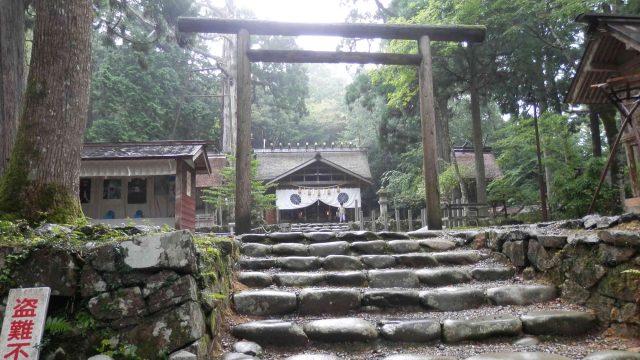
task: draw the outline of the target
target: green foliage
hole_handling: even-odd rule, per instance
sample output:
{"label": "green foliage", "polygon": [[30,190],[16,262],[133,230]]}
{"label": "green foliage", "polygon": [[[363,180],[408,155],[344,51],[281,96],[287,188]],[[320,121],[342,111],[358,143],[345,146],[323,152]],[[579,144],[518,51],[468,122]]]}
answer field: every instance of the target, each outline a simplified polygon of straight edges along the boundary
{"label": "green foliage", "polygon": [[53,316],[47,318],[45,322],[45,333],[47,333],[56,336],[61,336],[73,334],[74,328],[73,324],[66,319],[61,317]]}
{"label": "green foliage", "polygon": [[110,339],[103,339],[97,349],[98,353],[109,356],[117,360],[144,360],[136,354],[138,348],[134,345],[122,343],[118,344],[113,344]]}
{"label": "green foliage", "polygon": [[[560,170],[555,174],[554,183],[554,196],[551,204],[556,212],[556,216],[567,218],[578,218],[586,215],[597,185],[599,180],[600,173],[604,166],[604,160],[599,158],[587,159],[583,167],[577,168],[565,168]],[[604,183],[597,199],[595,211],[601,214],[614,214],[621,210],[617,208],[615,200],[617,192],[610,184]]]}
{"label": "green foliage", "polygon": [[[203,190],[204,194],[202,198],[204,202],[216,205],[228,203],[234,204],[235,200],[236,183],[235,174],[235,158],[231,156],[227,156],[229,165],[222,170],[223,186]],[[257,159],[253,158],[251,162],[251,184],[252,206],[252,218],[255,220],[259,219],[263,211],[275,207],[275,193],[269,193],[271,189],[275,188],[276,184],[266,185],[261,181],[256,179],[258,163]]]}
{"label": "green foliage", "polygon": [[211,96],[219,95],[221,79],[212,71],[192,71],[196,69],[215,67],[211,62],[198,56],[194,53],[172,46],[166,46],[164,51],[150,52],[144,56],[145,66],[141,67],[139,61],[141,54],[135,49],[124,46],[116,47],[99,45],[94,36],[92,85],[91,90],[91,112],[85,138],[90,141],[144,141],[168,139],[200,139],[217,141],[220,134],[221,107],[219,99]]}
{"label": "green foliage", "polygon": [[392,170],[385,172],[382,176],[382,182],[390,194],[390,198],[396,203],[393,205],[402,205],[414,207],[423,203],[425,198],[424,183],[421,167],[422,157],[422,146],[401,155],[400,157],[401,161],[397,170]]}

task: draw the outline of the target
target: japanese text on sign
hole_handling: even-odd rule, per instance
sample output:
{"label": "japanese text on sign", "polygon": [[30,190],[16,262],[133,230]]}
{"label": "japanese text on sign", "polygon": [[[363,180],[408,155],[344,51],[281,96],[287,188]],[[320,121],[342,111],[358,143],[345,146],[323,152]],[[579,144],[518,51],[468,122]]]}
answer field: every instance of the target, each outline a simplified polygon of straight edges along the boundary
{"label": "japanese text on sign", "polygon": [[39,355],[38,347],[42,337],[50,293],[50,289],[46,287],[41,288],[11,289],[9,295],[0,337],[0,360],[37,360]]}

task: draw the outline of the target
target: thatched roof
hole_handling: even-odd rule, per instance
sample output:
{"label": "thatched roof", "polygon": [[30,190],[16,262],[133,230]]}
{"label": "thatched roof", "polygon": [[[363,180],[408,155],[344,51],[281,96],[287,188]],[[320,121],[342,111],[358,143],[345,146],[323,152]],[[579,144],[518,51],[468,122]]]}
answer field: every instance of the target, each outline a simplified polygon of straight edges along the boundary
{"label": "thatched roof", "polygon": [[610,102],[607,98],[599,89],[592,87],[592,85],[605,83],[608,79],[640,72],[640,16],[626,16],[606,14],[582,14],[575,20],[589,24],[585,36],[587,40],[584,53],[565,100],[569,104],[604,104]]}
{"label": "thatched roof", "polygon": [[[466,178],[473,179],[475,178],[475,155],[472,148],[456,148],[454,151],[458,165],[461,169],[461,175]],[[503,175],[490,148],[484,148],[484,155],[485,175],[486,179],[494,179]]]}
{"label": "thatched roof", "polygon": [[257,179],[269,182],[274,182],[281,178],[305,167],[317,161],[321,161],[342,171],[371,184],[371,172],[369,166],[366,150],[358,148],[312,148],[257,149],[255,150],[258,162],[258,170]]}

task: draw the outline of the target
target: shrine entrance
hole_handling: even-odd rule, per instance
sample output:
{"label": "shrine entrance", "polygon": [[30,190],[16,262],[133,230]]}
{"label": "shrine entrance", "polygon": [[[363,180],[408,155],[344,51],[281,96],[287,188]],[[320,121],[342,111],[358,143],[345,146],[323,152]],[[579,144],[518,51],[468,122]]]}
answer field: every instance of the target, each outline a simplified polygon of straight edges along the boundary
{"label": "shrine entrance", "polygon": [[[423,146],[423,163],[428,227],[433,230],[442,229],[442,218],[437,170],[436,131],[432,70],[431,41],[483,42],[486,32],[485,26],[451,25],[366,24],[334,23],[330,24],[310,23],[286,23],[270,21],[206,18],[178,18],[178,29],[183,32],[194,32],[232,34],[237,34],[237,61],[235,82],[237,91],[236,175],[236,196],[235,211],[237,231],[240,234],[250,231],[251,189],[251,144],[251,62],[320,63],[337,63],[411,65],[419,67],[419,91]],[[250,34],[257,35],[286,36],[314,35],[323,36],[336,36],[348,38],[414,40],[418,42],[418,54],[369,53],[357,52],[331,52],[288,50],[250,50]]]}

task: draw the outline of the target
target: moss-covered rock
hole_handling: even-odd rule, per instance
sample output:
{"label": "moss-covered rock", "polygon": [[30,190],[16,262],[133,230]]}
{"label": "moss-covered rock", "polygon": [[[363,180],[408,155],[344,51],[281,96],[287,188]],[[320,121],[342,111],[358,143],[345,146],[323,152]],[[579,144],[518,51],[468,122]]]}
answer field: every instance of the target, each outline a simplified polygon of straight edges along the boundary
{"label": "moss-covered rock", "polygon": [[636,274],[630,273],[626,273],[623,271],[634,269],[636,268],[629,264],[624,264],[609,270],[607,274],[600,282],[598,286],[598,294],[625,301],[632,302],[640,300],[640,294],[639,289],[640,277]]}

